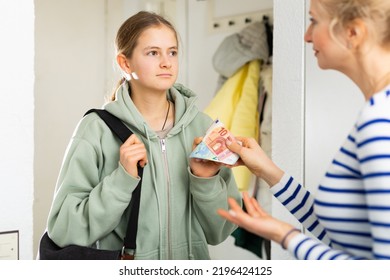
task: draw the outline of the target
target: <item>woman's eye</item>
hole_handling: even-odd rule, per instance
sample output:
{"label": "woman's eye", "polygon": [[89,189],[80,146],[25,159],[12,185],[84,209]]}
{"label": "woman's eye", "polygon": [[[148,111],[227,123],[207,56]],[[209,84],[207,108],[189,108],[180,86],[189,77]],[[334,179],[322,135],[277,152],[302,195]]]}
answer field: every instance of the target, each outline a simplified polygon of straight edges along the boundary
{"label": "woman's eye", "polygon": [[171,51],[170,54],[172,56],[177,56],[177,51]]}

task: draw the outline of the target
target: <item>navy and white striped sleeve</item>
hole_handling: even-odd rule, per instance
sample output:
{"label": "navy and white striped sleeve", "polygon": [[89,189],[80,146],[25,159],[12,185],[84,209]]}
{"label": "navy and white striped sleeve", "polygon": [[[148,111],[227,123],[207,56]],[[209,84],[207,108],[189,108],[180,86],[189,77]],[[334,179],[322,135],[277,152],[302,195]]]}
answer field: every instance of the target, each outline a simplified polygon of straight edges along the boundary
{"label": "navy and white striped sleeve", "polygon": [[326,244],[331,244],[327,236],[326,237],[326,232],[319,222],[314,212],[314,199],[310,192],[303,187],[297,182],[296,182],[294,178],[285,173],[280,182],[271,188],[271,191],[278,200],[297,218],[299,222],[317,238]]}
{"label": "navy and white striped sleeve", "polygon": [[333,249],[329,246],[330,242],[324,229],[318,221],[313,209],[313,198],[309,191],[305,189],[290,176],[286,173],[279,183],[273,186],[271,190],[276,198],[299,220],[306,229],[310,230],[317,239],[309,237],[301,233],[295,236],[290,241],[288,245],[287,250],[293,254],[296,259],[310,260],[331,259],[356,259],[356,258],[342,251]]}
{"label": "navy and white striped sleeve", "polygon": [[[382,100],[372,98],[368,107],[361,116],[356,129],[357,154],[360,165],[366,198],[368,217],[373,244],[372,252],[375,259],[390,259],[390,117],[389,106],[383,106],[389,104],[390,100],[384,100],[385,96],[382,95]],[[387,98],[390,98],[388,93]]]}

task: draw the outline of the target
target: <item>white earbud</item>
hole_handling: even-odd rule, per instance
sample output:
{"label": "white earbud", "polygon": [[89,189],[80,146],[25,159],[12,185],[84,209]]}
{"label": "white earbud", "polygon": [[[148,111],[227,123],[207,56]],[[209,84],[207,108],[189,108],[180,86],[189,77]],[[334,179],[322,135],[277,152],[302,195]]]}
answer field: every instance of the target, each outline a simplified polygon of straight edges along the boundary
{"label": "white earbud", "polygon": [[134,72],[132,72],[131,75],[133,78],[133,79],[138,80],[139,79],[136,73]]}

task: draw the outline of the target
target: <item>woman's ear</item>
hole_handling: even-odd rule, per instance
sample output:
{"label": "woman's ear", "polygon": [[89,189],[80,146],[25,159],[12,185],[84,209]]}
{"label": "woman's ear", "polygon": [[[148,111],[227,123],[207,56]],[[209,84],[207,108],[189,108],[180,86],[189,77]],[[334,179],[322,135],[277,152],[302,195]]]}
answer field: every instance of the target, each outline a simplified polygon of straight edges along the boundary
{"label": "woman's ear", "polygon": [[367,38],[366,39],[367,33],[367,27],[364,21],[360,19],[356,19],[347,24],[346,28],[347,36],[347,43],[350,47],[349,48],[360,48]]}

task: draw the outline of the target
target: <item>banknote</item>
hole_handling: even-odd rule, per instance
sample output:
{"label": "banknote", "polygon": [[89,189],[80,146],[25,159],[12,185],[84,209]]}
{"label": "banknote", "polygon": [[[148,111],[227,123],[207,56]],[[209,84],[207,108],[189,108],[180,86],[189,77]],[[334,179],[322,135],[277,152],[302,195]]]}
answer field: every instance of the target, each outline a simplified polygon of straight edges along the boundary
{"label": "banknote", "polygon": [[235,164],[239,158],[239,156],[231,151],[226,147],[225,142],[228,137],[235,138],[230,132],[224,125],[220,120],[216,119],[207,131],[201,143],[196,146],[196,147],[190,155],[191,158],[197,158],[220,162],[231,165]]}

